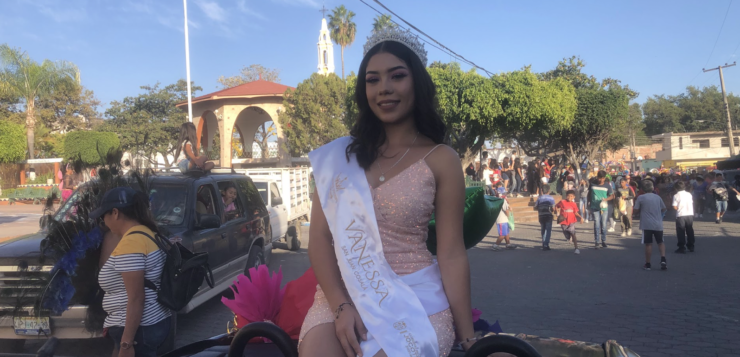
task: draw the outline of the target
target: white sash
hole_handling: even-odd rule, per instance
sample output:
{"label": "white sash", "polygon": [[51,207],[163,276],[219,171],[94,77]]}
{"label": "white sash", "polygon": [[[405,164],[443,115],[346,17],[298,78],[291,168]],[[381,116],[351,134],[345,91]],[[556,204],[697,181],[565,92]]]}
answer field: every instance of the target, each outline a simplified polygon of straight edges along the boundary
{"label": "white sash", "polygon": [[358,164],[353,155],[347,163],[345,151],[352,138],[344,136],[308,154],[312,165],[317,191],[333,238],[335,253],[344,283],[369,333],[367,341],[360,343],[364,356],[373,356],[381,349],[389,356],[440,356],[436,332],[427,317],[432,314],[445,310],[449,305],[441,283],[441,275],[436,264],[409,275],[401,277],[394,273],[384,256],[373,205],[372,194],[363,169]]}

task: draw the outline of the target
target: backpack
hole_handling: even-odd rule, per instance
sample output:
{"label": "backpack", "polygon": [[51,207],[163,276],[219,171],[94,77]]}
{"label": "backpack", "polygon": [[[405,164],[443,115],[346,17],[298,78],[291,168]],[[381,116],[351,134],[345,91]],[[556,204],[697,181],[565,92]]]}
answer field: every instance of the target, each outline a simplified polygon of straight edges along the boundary
{"label": "backpack", "polygon": [[155,243],[166,255],[166,260],[163,269],[159,288],[151,281],[146,278],[144,283],[145,287],[157,292],[157,299],[160,304],[174,311],[178,311],[185,307],[197,292],[202,284],[204,279],[210,288],[214,288],[213,276],[208,263],[208,253],[193,253],[179,243],[172,243],[168,240],[158,235],[154,237],[140,231],[133,232],[144,235]]}

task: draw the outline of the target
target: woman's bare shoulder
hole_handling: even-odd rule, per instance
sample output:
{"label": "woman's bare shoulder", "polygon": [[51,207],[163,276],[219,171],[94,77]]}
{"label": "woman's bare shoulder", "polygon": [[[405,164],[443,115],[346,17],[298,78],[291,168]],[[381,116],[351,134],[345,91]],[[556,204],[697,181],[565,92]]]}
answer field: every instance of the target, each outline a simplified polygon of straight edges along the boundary
{"label": "woman's bare shoulder", "polygon": [[[433,151],[431,151],[425,160],[427,164],[434,174],[435,178],[444,178],[449,177],[452,175],[463,177],[463,170],[462,163],[457,153],[454,149],[447,145],[442,144],[434,147]],[[451,170],[451,168],[459,168],[459,170]]]}

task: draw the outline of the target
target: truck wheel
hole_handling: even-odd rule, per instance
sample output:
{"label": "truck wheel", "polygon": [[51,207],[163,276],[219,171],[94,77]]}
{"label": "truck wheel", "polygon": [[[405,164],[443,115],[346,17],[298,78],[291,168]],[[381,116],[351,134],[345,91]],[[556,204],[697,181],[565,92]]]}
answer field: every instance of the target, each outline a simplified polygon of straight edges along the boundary
{"label": "truck wheel", "polygon": [[175,340],[177,328],[177,312],[172,311],[171,322],[169,333],[167,337],[162,344],[158,347],[157,351],[157,355],[163,355],[175,349]]}
{"label": "truck wheel", "polygon": [[0,339],[0,351],[11,353],[23,353],[23,349],[25,345],[25,339]]}
{"label": "truck wheel", "polygon": [[287,246],[290,251],[297,251],[301,248],[301,243],[299,235],[300,229],[299,231],[300,226],[292,225],[288,227],[286,235]]}
{"label": "truck wheel", "polygon": [[256,268],[264,263],[264,255],[263,248],[257,245],[253,245],[250,251],[244,273],[249,278],[249,268]]}

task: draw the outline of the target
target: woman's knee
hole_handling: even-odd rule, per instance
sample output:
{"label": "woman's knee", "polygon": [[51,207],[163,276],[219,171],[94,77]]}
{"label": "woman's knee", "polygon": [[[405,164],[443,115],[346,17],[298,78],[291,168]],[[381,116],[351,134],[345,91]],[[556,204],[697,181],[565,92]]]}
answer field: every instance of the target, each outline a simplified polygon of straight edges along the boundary
{"label": "woman's knee", "polygon": [[302,340],[299,347],[299,355],[302,357],[316,357],[320,356],[335,357],[344,357],[345,355],[344,351],[336,335],[335,327],[333,323],[324,323],[311,328],[306,334]]}

